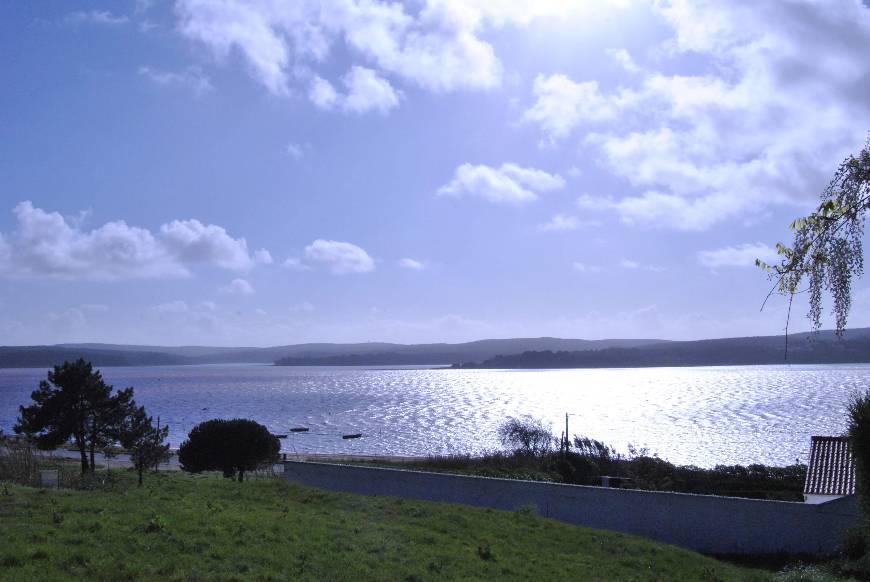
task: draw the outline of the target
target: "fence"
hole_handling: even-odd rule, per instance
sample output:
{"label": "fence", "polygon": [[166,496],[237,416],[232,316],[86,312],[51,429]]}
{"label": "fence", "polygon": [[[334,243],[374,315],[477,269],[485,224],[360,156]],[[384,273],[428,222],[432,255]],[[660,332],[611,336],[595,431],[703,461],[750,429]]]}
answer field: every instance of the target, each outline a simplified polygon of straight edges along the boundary
{"label": "fence", "polygon": [[401,497],[510,510],[533,505],[540,515],[573,524],[634,534],[711,554],[770,554],[777,553],[827,555],[836,551],[843,531],[858,522],[858,508],[853,496],[817,505],[799,503],[677,493],[630,490],[478,477],[334,464],[289,461],[284,463],[284,477],[289,481],[334,491]]}

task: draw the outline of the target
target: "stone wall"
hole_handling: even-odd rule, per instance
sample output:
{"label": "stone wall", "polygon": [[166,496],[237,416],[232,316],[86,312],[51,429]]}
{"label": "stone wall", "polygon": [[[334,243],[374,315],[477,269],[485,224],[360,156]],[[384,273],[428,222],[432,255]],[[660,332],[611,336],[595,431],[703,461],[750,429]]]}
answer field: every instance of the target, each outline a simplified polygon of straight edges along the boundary
{"label": "stone wall", "polygon": [[824,555],[835,552],[843,530],[858,523],[858,508],[853,496],[818,505],[810,504],[664,492],[656,492],[558,484],[334,464],[289,461],[284,463],[284,476],[289,481],[334,491],[391,496],[455,503],[509,510],[533,506],[540,515],[569,523],[639,535],[710,554],[761,554],[780,553]]}

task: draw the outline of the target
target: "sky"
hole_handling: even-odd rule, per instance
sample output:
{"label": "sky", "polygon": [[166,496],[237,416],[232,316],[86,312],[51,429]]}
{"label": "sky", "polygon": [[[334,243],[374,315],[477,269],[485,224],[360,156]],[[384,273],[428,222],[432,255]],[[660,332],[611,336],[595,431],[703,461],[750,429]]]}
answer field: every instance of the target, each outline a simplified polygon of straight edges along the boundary
{"label": "sky", "polygon": [[[322,341],[454,342],[496,337],[651,337],[677,339],[779,334],[785,329],[787,300],[776,296],[759,311],[771,284],[753,260],[774,258],[775,242],[790,242],[789,222],[811,210],[840,161],[863,146],[870,129],[870,7],[857,0],[753,2],[474,0],[127,0],[66,2],[11,0],[0,5],[0,345],[95,342],[173,345],[269,345]],[[870,285],[858,280],[850,326],[870,325]],[[808,330],[805,299],[795,299],[790,330]]]}

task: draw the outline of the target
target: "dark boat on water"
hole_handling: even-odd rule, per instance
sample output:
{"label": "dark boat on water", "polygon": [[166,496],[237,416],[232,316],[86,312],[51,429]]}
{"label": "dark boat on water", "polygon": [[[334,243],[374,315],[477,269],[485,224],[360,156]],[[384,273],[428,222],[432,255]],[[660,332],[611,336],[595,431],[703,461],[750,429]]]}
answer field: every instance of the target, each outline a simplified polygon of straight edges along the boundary
{"label": "dark boat on water", "polygon": [[356,433],[354,434],[347,434],[342,436],[342,439],[346,440],[351,439],[357,439],[362,437],[362,433]]}

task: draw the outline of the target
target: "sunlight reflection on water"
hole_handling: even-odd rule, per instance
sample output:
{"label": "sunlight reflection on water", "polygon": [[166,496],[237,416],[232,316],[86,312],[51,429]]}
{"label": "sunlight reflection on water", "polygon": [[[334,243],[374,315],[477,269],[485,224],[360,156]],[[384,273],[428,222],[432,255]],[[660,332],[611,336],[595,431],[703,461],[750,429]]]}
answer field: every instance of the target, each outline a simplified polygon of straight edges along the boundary
{"label": "sunlight reflection on water", "polygon": [[[531,415],[551,422],[557,436],[564,426],[564,413],[571,412],[570,433],[592,436],[625,451],[629,443],[675,462],[708,466],[721,463],[792,463],[797,459],[806,462],[810,434],[840,434],[845,427],[845,403],[851,393],[870,386],[870,365],[768,366],[575,370],[436,370],[426,369],[298,368],[251,365],[182,366],[178,367],[104,368],[103,376],[117,387],[135,386],[136,398],[171,428],[170,439],[176,447],[194,424],[215,417],[248,417],[267,425],[275,433],[286,433],[293,426],[310,426],[310,434],[292,434],[282,442],[283,452],[413,455],[476,452],[499,447],[494,432],[501,421],[508,416]],[[0,369],[0,427],[10,433],[20,404],[24,404],[46,371],[41,369]],[[360,440],[341,440],[341,434],[363,432]]]}

